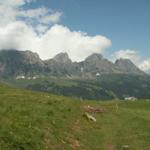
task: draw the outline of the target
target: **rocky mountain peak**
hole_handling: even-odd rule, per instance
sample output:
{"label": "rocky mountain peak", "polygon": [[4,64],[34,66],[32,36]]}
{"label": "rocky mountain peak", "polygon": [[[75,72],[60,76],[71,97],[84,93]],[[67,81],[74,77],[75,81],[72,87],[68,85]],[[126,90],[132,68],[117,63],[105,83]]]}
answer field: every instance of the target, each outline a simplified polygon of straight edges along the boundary
{"label": "rocky mountain peak", "polygon": [[2,50],[0,51],[0,55],[1,59],[5,59],[5,61],[7,60],[11,61],[16,60],[20,60],[21,62],[24,61],[32,64],[40,62],[42,63],[42,61],[37,53],[32,52],[28,50],[26,51],[19,51],[15,50],[11,49],[13,50]]}
{"label": "rocky mountain peak", "polygon": [[121,59],[117,59],[115,63],[117,65],[131,65],[132,64],[133,65],[132,61],[130,59],[126,59],[120,58]]}
{"label": "rocky mountain peak", "polygon": [[131,69],[135,68],[133,69],[137,68],[131,60],[127,59],[119,58],[121,59],[117,59],[115,63],[116,66],[123,70],[127,70],[125,71],[129,70],[133,70]]}
{"label": "rocky mountain peak", "polygon": [[20,53],[22,53],[24,55],[28,58],[35,58],[39,59],[40,58],[38,54],[30,51],[28,50],[24,51],[20,51]]}
{"label": "rocky mountain peak", "polygon": [[119,69],[120,70],[125,73],[141,74],[144,74],[144,72],[139,69],[130,59],[125,59],[121,58],[121,59],[116,60],[115,64]]}
{"label": "rocky mountain peak", "polygon": [[95,53],[91,55],[86,58],[85,61],[90,62],[95,62],[103,59],[103,56],[101,54]]}
{"label": "rocky mountain peak", "polygon": [[24,59],[24,61],[27,61],[31,64],[37,64],[35,63],[42,64],[43,63],[38,54],[30,51],[28,50],[24,51],[20,51],[20,53]]}
{"label": "rocky mountain peak", "polygon": [[68,55],[67,53],[60,53],[56,55],[53,59],[54,60],[57,62],[64,63],[71,62],[71,60]]}
{"label": "rocky mountain peak", "polygon": [[116,60],[115,64],[108,60],[109,59],[102,58],[104,57],[100,54],[95,53],[86,58],[85,61],[80,62],[76,63],[77,62],[72,62],[67,53],[62,53],[58,54],[52,59],[46,61],[42,61],[38,55],[37,53],[34,53],[30,51],[5,50],[4,50],[0,52],[0,75],[5,75],[3,76],[9,75],[11,76],[21,74],[45,74],[59,76],[75,76],[80,77],[81,73],[84,77],[95,77],[95,75],[99,73],[102,74],[116,74],[120,73],[125,74],[133,74],[144,75],[145,73],[139,69],[136,65],[133,64],[131,60],[127,59],[122,59]]}

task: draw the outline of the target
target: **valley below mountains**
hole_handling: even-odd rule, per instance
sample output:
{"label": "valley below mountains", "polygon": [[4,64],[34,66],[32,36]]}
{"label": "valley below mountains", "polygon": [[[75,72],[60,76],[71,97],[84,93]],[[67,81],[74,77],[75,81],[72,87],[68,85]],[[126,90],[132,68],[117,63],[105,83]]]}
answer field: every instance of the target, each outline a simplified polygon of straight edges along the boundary
{"label": "valley below mountains", "polygon": [[119,59],[114,63],[105,58],[100,54],[93,54],[87,57],[84,61],[80,62],[72,62],[67,53],[61,53],[57,55],[53,58],[48,60],[41,60],[38,54],[30,51],[4,50],[0,50],[0,77],[2,82],[16,86],[38,91],[46,92],[50,93],[83,99],[109,100],[110,99],[124,99],[128,97],[134,97],[138,99],[146,99],[150,98],[150,76],[145,73],[138,68],[131,60],[125,59]]}

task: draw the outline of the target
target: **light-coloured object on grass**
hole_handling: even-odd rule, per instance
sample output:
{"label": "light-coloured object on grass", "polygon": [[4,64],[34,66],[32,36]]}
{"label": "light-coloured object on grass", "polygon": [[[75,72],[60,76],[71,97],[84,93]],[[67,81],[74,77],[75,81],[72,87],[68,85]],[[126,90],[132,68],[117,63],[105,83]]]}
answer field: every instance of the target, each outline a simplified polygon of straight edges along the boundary
{"label": "light-coloured object on grass", "polygon": [[21,79],[25,79],[25,76],[21,75],[16,77],[17,80]]}
{"label": "light-coloured object on grass", "polygon": [[87,105],[88,106],[84,106],[84,108],[85,112],[92,113],[103,113],[104,111],[104,109],[102,108],[98,108]]}
{"label": "light-coloured object on grass", "polygon": [[97,121],[96,118],[86,112],[84,115],[87,119],[92,121],[95,122]]}
{"label": "light-coloured object on grass", "polygon": [[138,99],[135,97],[125,97],[124,100],[135,101]]}
{"label": "light-coloured object on grass", "polygon": [[123,145],[122,148],[124,150],[129,150],[129,145]]}

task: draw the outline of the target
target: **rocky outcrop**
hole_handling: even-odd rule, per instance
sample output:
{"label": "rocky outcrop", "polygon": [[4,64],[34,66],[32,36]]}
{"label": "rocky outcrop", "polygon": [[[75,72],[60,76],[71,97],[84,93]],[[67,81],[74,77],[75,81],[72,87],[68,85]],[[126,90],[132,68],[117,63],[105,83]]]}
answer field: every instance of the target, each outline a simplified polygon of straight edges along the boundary
{"label": "rocky outcrop", "polygon": [[137,74],[141,75],[146,74],[142,71],[134,64],[133,63],[131,60],[127,59],[118,59],[118,61],[117,59],[115,63],[116,67],[120,70],[120,72],[128,74]]}
{"label": "rocky outcrop", "polygon": [[3,51],[0,51],[0,75],[3,76],[8,76],[27,75],[47,75],[65,77],[91,78],[99,76],[102,74],[116,74],[120,73],[125,74],[131,74],[144,75],[145,73],[143,72],[135,65],[129,60],[123,59],[116,60],[115,64],[106,59],[100,54],[93,54],[87,57],[84,61],[80,62],[72,62],[67,53],[61,53],[57,55],[53,58],[45,61],[41,60],[37,53],[34,53],[30,51],[5,50],[1,50]]}

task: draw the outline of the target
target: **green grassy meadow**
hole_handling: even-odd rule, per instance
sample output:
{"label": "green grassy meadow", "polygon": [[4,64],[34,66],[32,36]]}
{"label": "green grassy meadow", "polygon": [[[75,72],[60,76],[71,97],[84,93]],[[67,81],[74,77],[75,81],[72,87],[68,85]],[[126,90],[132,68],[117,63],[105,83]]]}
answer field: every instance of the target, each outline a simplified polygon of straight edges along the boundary
{"label": "green grassy meadow", "polygon": [[[82,101],[75,99],[45,93],[35,92],[25,90],[11,87],[3,85],[0,85],[0,150],[127,150],[125,149],[134,150],[150,150],[150,100],[126,101],[116,101],[118,100],[104,102],[96,101],[87,101],[89,100]],[[84,107],[88,105],[97,108],[101,108],[105,111],[102,113],[89,113],[98,120],[95,122],[88,120],[84,117],[85,110]]]}

